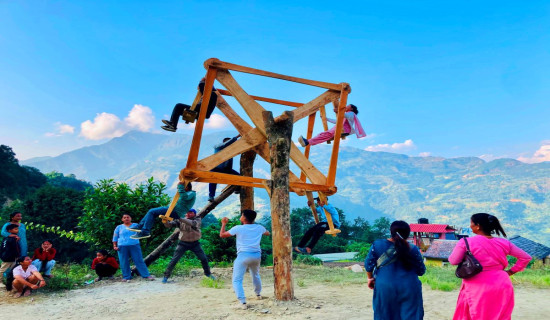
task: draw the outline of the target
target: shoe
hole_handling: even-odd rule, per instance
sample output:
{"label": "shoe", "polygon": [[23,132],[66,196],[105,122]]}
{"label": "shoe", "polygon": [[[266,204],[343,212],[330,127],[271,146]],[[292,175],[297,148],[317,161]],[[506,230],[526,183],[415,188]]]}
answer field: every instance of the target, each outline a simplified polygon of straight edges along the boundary
{"label": "shoe", "polygon": [[214,197],[210,196],[208,198],[209,203],[210,202],[214,202]]}
{"label": "shoe", "polygon": [[151,236],[150,234],[143,231],[141,231],[136,234],[129,237],[132,239],[140,239],[147,238]]}
{"label": "shoe", "polygon": [[23,296],[26,297],[30,296],[31,295],[31,291],[33,290],[30,289],[28,289],[24,291]]}
{"label": "shoe", "polygon": [[162,122],[167,126],[171,127],[175,127],[175,126],[171,121],[167,120],[164,120],[163,118]]}
{"label": "shoe", "polygon": [[303,138],[303,136],[300,136],[298,139],[298,141],[302,147],[307,147],[305,146],[309,145],[309,143],[307,139]]}
{"label": "shoe", "polygon": [[162,129],[168,131],[172,132],[176,132],[176,128],[175,128],[171,126],[161,126]]}
{"label": "shoe", "polygon": [[21,297],[23,293],[21,292],[17,292],[13,294],[13,298],[19,298]]}
{"label": "shoe", "polygon": [[99,277],[95,279],[95,282],[98,282],[103,280],[103,277]]}
{"label": "shoe", "polygon": [[127,227],[127,230],[136,232],[140,232],[141,231],[141,227],[139,225],[135,227]]}
{"label": "shoe", "polygon": [[217,279],[216,277],[212,275],[209,275],[205,277],[212,279],[214,281],[218,280]]}
{"label": "shoe", "polygon": [[145,277],[143,277],[144,280],[149,281],[154,281],[155,279],[155,277],[150,275],[151,276]]}
{"label": "shoe", "polygon": [[246,310],[248,307],[246,303],[244,303],[238,302],[236,306],[237,310],[238,309]]}
{"label": "shoe", "polygon": [[294,251],[298,253],[305,254],[307,254],[307,252],[305,248],[299,247],[294,247]]}
{"label": "shoe", "polygon": [[163,277],[162,282],[164,284],[168,283],[168,278],[167,277]]}
{"label": "shoe", "polygon": [[263,295],[262,297],[259,293],[257,296],[256,294],[256,299],[259,300],[263,300]]}

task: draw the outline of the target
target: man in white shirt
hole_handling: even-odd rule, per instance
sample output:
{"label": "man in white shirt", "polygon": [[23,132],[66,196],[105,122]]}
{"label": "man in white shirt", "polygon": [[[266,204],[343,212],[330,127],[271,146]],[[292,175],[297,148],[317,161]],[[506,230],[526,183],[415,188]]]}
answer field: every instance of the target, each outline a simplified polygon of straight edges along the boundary
{"label": "man in white shirt", "polygon": [[261,225],[254,223],[257,213],[252,210],[244,210],[241,215],[240,220],[242,225],[235,226],[228,231],[225,231],[226,224],[230,220],[226,217],[223,218],[220,233],[220,238],[227,238],[236,235],[237,257],[234,262],[233,269],[233,275],[232,279],[233,287],[239,301],[238,307],[242,309],[247,309],[246,298],[243,286],[243,278],[248,267],[251,273],[255,292],[257,299],[262,299],[261,292],[262,287],[260,275],[261,250],[260,243],[262,235],[269,236],[270,233]]}

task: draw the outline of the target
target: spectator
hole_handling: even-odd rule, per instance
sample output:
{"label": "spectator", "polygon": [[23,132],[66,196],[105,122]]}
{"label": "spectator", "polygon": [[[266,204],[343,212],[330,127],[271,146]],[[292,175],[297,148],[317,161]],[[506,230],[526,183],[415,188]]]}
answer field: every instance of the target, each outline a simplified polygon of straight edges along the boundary
{"label": "spectator", "polygon": [[[0,257],[2,263],[0,266],[0,288],[4,288],[6,287],[3,282],[4,274],[6,272],[10,272],[12,268],[16,265],[16,261],[20,256],[20,247],[18,241],[18,237],[12,237],[8,236],[3,239],[1,244],[0,251],[1,252]],[[19,226],[15,224],[11,224],[6,227],[6,231],[11,235],[17,235]]]}
{"label": "spectator", "polygon": [[[10,221],[8,222],[2,227],[1,234],[4,237],[16,237],[19,241],[20,252],[20,256],[23,257],[27,255],[28,246],[26,236],[26,229],[25,225],[21,222],[22,218],[22,214],[19,212],[15,212],[10,215]],[[16,235],[9,233],[6,228],[11,224],[15,224],[19,227]]]}
{"label": "spectator", "polygon": [[110,281],[114,279],[114,275],[119,268],[119,264],[117,262],[115,258],[108,254],[106,250],[102,249],[97,251],[96,256],[93,261],[91,267],[96,273],[98,277],[94,281],[100,281],[107,277]]}
{"label": "spectator", "polygon": [[32,265],[32,260],[28,255],[23,257],[19,257],[17,261],[20,265],[13,269],[13,287],[15,291],[14,298],[18,298],[22,296],[29,296],[32,290],[36,290],[45,286],[46,286],[46,282],[36,267]]}
{"label": "spectator", "polygon": [[51,271],[53,268],[56,262],[54,259],[56,254],[56,249],[52,247],[52,243],[51,240],[45,240],[42,244],[40,248],[35,249],[32,259],[33,260],[32,264],[41,272],[42,272],[45,277],[50,278],[52,277]]}

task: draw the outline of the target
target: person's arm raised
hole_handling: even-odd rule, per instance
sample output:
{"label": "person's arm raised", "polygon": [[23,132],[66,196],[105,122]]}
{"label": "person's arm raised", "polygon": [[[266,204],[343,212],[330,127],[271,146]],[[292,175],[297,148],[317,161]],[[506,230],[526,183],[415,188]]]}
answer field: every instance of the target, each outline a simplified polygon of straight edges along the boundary
{"label": "person's arm raised", "polygon": [[227,217],[223,217],[225,218],[222,218],[221,222],[220,237],[223,238],[227,238],[233,236],[227,231],[225,231],[226,225],[228,223],[229,219]]}

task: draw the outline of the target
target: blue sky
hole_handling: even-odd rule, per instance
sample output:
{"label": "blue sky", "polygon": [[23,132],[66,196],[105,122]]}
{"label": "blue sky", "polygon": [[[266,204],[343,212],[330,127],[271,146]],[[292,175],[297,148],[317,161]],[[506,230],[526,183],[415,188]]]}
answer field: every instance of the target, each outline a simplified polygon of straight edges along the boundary
{"label": "blue sky", "polygon": [[[58,154],[84,146],[102,143],[129,130],[159,132],[160,122],[177,102],[192,103],[198,80],[206,73],[202,62],[211,57],[234,63],[299,77],[336,83],[349,82],[353,89],[348,101],[359,106],[359,117],[369,136],[363,139],[346,139],[345,145],[370,150],[445,157],[480,156],[488,160],[500,157],[518,158],[526,162],[550,161],[550,3],[542,1],[516,2],[496,1],[393,1],[350,1],[336,5],[333,1],[156,1],[35,1],[0,1],[0,143],[12,146],[19,159]],[[239,74],[234,74],[244,89],[251,94],[302,102],[310,101],[323,91],[317,88]],[[223,116],[215,115],[206,130],[227,130]],[[294,136],[304,133],[307,120],[295,125]],[[265,105],[277,115],[286,108]],[[191,134],[190,128],[183,128],[175,134]],[[240,110],[236,102],[228,99],[232,106]]]}

